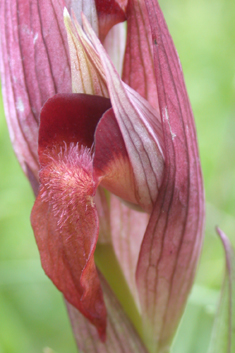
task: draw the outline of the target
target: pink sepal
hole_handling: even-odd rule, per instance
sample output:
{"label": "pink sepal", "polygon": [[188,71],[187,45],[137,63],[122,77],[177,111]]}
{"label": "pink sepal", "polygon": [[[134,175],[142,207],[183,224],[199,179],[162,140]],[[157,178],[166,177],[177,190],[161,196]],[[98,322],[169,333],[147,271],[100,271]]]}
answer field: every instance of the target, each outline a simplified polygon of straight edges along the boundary
{"label": "pink sepal", "polygon": [[62,0],[54,1],[40,0],[40,2],[36,0],[5,0],[1,2],[0,12],[1,22],[1,37],[0,41],[1,49],[1,72],[4,103],[7,120],[11,138],[16,154],[25,173],[29,176],[31,180],[38,180],[37,142],[39,115],[42,106],[48,98],[58,92],[68,92],[71,90],[70,67],[65,28],[63,24],[63,9],[67,2]]}
{"label": "pink sepal", "polygon": [[164,139],[165,163],[163,181],[147,229],[142,245],[137,270],[137,280],[147,340],[152,352],[167,349],[172,339],[186,303],[187,298],[193,282],[198,258],[200,253],[203,234],[204,212],[204,192],[193,116],[185,86],[181,67],[178,56],[157,1],[151,0],[146,0],[153,41],[153,50],[160,110]]}

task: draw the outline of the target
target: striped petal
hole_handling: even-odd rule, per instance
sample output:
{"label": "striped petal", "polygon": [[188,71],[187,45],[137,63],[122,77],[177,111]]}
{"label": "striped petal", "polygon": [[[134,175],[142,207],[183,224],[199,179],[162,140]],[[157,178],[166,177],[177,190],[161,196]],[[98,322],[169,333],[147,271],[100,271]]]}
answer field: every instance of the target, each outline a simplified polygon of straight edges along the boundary
{"label": "striped petal", "polygon": [[64,20],[67,32],[69,48],[70,52],[71,68],[72,84],[72,89],[73,93],[83,93],[108,97],[108,93],[106,84],[102,77],[99,73],[90,62],[84,49],[82,44],[79,39],[79,36],[76,35],[76,30],[66,9],[64,11]]}
{"label": "striped petal", "polygon": [[5,111],[11,138],[15,152],[24,171],[31,181],[32,185],[36,187],[38,176],[37,142],[39,115],[42,106],[49,97],[59,92],[69,92],[71,88],[69,56],[66,40],[66,32],[63,25],[63,8],[67,3],[62,0],[53,1],[41,0],[40,3],[36,0],[5,0],[1,2],[0,10],[1,22],[0,40],[1,52],[1,69],[2,85]]}
{"label": "striped petal", "polygon": [[[82,12],[85,15],[92,27],[98,36],[99,35],[99,31],[98,16],[96,6],[96,0],[78,0],[80,1],[74,0],[70,0],[70,6],[72,9],[75,15],[77,20],[80,24],[82,23],[81,16]],[[81,92],[84,93],[86,92]]]}
{"label": "striped petal", "polygon": [[157,111],[159,110],[157,90],[153,59],[153,54],[151,32],[146,6],[144,1],[138,0],[129,0],[126,14],[127,18],[127,39],[126,48],[123,66],[123,73],[122,80],[125,82],[147,100]]}
{"label": "striped petal", "polygon": [[145,0],[152,32],[154,60],[161,117],[164,136],[165,166],[163,180],[156,203],[153,210],[141,248],[137,271],[137,281],[144,322],[146,338],[151,352],[167,351],[183,311],[194,278],[197,262],[200,252],[203,235],[204,209],[204,194],[193,115],[187,94],[179,59],[167,27],[162,13],[156,0]]}
{"label": "striped petal", "polygon": [[149,219],[149,215],[145,213],[136,211],[127,206],[116,197],[111,194],[110,205],[110,226],[112,234],[112,242],[116,256],[121,267],[131,292],[135,300],[136,306],[140,309],[138,292],[136,284],[135,275],[139,254],[139,252],[143,238]]}

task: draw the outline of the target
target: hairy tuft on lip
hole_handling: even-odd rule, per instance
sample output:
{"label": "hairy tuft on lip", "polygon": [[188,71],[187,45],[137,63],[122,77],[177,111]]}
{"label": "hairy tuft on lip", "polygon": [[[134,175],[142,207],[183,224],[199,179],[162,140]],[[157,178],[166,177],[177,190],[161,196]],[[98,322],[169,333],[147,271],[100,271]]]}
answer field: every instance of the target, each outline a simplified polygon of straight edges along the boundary
{"label": "hairy tuft on lip", "polygon": [[58,221],[57,225],[60,230],[70,218],[70,223],[77,220],[73,218],[78,216],[77,209],[83,205],[86,211],[88,202],[93,205],[93,197],[96,189],[96,185],[93,179],[91,150],[86,147],[80,146],[78,144],[70,143],[69,146],[65,143],[60,149],[58,154],[58,149],[54,148],[48,157],[49,162],[46,166],[42,168],[39,175],[41,184],[41,193],[43,202],[47,202],[51,205],[52,210]]}

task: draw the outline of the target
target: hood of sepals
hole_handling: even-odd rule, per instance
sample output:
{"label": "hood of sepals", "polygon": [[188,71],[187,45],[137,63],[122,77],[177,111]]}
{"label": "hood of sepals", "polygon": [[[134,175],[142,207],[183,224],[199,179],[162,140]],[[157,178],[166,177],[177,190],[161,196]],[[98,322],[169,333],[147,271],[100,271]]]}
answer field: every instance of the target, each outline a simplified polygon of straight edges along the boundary
{"label": "hood of sepals", "polygon": [[[82,16],[84,31],[74,18],[74,25],[65,9],[64,14],[65,22],[69,38],[80,44],[75,47],[71,45],[71,59],[73,63],[73,67],[79,67],[78,57],[82,57],[88,68],[96,74],[90,78],[94,87],[98,81],[100,86],[104,87],[112,103],[113,110],[108,119],[116,122],[115,132],[106,128],[109,134],[100,134],[102,137],[101,145],[109,144],[109,150],[112,151],[112,158],[104,160],[104,153],[99,157],[102,165],[101,175],[102,179],[102,185],[114,194],[135,205],[139,205],[144,211],[150,213],[156,200],[157,196],[162,180],[164,165],[164,160],[162,138],[162,129],[159,114],[148,102],[135,91],[123,82],[114,67],[103,47],[84,16]],[[114,140],[123,141],[124,149],[114,147]],[[72,71],[72,77],[82,76],[81,69]],[[96,168],[97,152],[98,149],[96,144],[95,159],[95,166]],[[118,129],[118,139],[115,137]],[[125,182],[129,179],[129,185]],[[102,124],[103,117],[99,123]],[[109,125],[108,120],[105,125]],[[115,146],[120,146],[117,142]],[[119,153],[121,149],[123,153]]]}

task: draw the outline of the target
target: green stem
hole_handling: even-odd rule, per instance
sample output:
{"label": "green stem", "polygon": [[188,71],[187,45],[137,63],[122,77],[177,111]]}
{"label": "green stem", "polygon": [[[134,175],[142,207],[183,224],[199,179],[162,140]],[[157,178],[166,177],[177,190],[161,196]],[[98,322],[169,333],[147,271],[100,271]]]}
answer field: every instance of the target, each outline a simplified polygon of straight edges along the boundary
{"label": "green stem", "polygon": [[102,273],[112,289],[118,299],[124,310],[130,319],[138,333],[141,338],[143,338],[142,322],[141,317],[129,288],[123,274],[117,259],[112,245],[110,244],[97,244],[95,254],[95,262],[99,269]]}

